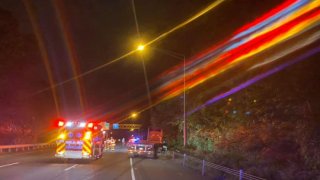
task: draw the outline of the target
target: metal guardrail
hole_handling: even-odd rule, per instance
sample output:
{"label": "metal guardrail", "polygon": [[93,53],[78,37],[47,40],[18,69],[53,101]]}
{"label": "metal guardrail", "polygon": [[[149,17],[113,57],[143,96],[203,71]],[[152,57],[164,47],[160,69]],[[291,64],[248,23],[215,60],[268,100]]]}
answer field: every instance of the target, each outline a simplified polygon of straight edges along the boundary
{"label": "metal guardrail", "polygon": [[246,173],[241,169],[238,170],[226,167],[216,164],[203,160],[184,154],[172,151],[172,158],[175,159],[182,159],[182,166],[187,166],[195,168],[201,170],[202,177],[203,176],[208,172],[208,168],[212,168],[216,170],[221,171],[228,174],[239,177],[240,180],[246,179],[249,180],[266,180],[263,178],[259,177]]}
{"label": "metal guardrail", "polygon": [[50,148],[55,146],[55,144],[53,143],[41,143],[37,144],[27,144],[11,145],[0,145],[0,153],[3,152],[14,152],[30,150],[34,150],[46,148]]}

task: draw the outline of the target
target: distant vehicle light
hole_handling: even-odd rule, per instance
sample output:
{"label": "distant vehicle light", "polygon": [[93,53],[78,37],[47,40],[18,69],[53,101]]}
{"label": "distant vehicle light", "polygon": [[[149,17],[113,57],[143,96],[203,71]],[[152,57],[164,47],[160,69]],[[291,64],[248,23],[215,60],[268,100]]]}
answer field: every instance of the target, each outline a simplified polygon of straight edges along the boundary
{"label": "distant vehicle light", "polygon": [[58,137],[58,139],[65,139],[66,137],[67,136],[63,133],[61,133]]}
{"label": "distant vehicle light", "polygon": [[66,124],[66,127],[72,127],[73,126],[73,122],[68,121]]}
{"label": "distant vehicle light", "polygon": [[86,125],[86,123],[85,122],[81,122],[79,125],[79,127],[85,127]]}
{"label": "distant vehicle light", "polygon": [[92,135],[92,132],[91,131],[87,131],[84,136],[85,141],[86,140],[90,140]]}
{"label": "distant vehicle light", "polygon": [[132,141],[134,143],[140,141],[140,138],[133,138]]}
{"label": "distant vehicle light", "polygon": [[59,127],[65,126],[63,125],[65,124],[64,121],[59,121],[58,124]]}
{"label": "distant vehicle light", "polygon": [[88,123],[87,127],[90,128],[94,127],[93,126],[93,123]]}

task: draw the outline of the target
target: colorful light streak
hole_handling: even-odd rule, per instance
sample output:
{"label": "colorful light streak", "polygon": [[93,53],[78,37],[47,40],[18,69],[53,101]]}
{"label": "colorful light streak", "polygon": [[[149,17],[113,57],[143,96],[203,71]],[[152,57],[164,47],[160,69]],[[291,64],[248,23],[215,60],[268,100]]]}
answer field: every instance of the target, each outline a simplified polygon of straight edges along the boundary
{"label": "colorful light streak", "polygon": [[[156,42],[161,40],[176,31],[180,29],[189,24],[197,19],[202,16],[219,6],[225,0],[218,0],[210,4],[205,8],[200,11],[191,17],[167,31],[161,34],[160,35],[144,44],[144,46],[150,45],[156,43]],[[124,54],[101,65],[91,69],[87,71],[77,75],[71,78],[55,84],[51,85],[51,86],[38,91],[31,95],[36,95],[49,90],[58,86],[61,86],[78,79],[93,73],[106,67],[114,63],[124,59],[130,56],[139,51],[140,50],[136,49],[128,52]]]}
{"label": "colorful light streak", "polygon": [[[315,33],[308,35],[308,39],[303,39],[310,31],[319,27],[320,17],[320,1],[296,0],[288,0],[251,23],[244,26],[237,31],[229,38],[225,40],[221,43],[213,46],[192,58],[187,62],[186,73],[186,83],[187,89],[195,87],[202,83],[235,67],[244,63],[249,62],[253,65],[246,70],[249,71],[257,67],[279,60],[283,57],[312,43],[319,39],[319,35]],[[183,66],[182,64],[177,68],[166,72],[158,79],[153,83],[165,82],[160,85],[151,92],[154,100],[153,105],[141,108],[140,112],[146,110],[163,101],[179,95],[183,92]],[[281,49],[281,52],[276,52],[264,59],[256,58],[272,48],[275,52],[278,47],[288,44],[300,36],[302,40],[295,44]],[[123,110],[128,109],[135,104],[140,104],[145,101],[143,97],[138,97],[135,102],[128,103],[118,110]]]}
{"label": "colorful light streak", "polygon": [[[272,27],[278,27],[282,24],[291,20],[301,14],[313,9],[318,6],[314,2],[309,4],[305,4],[309,1],[303,0],[305,1],[298,1],[287,1],[272,10],[264,15],[253,22],[246,25],[241,28],[230,38],[226,40],[221,43],[210,48],[192,58],[192,65],[190,62],[189,69],[203,62],[208,58],[212,58],[216,55],[227,50],[231,50],[243,44],[254,37],[262,33],[267,32],[261,27],[266,27],[266,25],[270,25],[271,21],[275,23]],[[258,30],[263,30],[259,34]],[[165,72],[165,74],[169,74],[171,72]],[[271,30],[270,26],[267,30]],[[278,17],[274,19],[273,16]],[[247,36],[252,34],[254,36]],[[278,18],[282,15],[282,18]],[[256,32],[252,31],[256,29]],[[299,7],[302,9],[297,9]]]}
{"label": "colorful light streak", "polygon": [[[213,46],[192,58],[187,62],[186,73],[186,85],[188,90],[220,74],[246,62],[250,62],[252,66],[242,73],[273,62],[279,61],[284,57],[316,41],[320,38],[318,33],[313,31],[319,27],[320,13],[319,9],[320,1],[294,0],[288,0],[251,23],[244,26],[235,32],[232,36],[221,43]],[[179,66],[164,73],[153,82],[155,83],[164,82],[152,91],[153,105],[142,108],[140,112],[144,111],[166,100],[176,96],[183,92],[183,63]],[[227,92],[216,97],[206,103],[209,104],[230,94],[238,91],[292,64],[297,62],[294,60],[271,70],[252,79]],[[138,104],[142,103],[142,98],[138,98],[136,102]],[[266,58],[261,59],[261,54],[266,54]],[[268,54],[269,50],[276,51],[274,52]],[[207,105],[203,105],[200,109]]]}
{"label": "colorful light streak", "polygon": [[[193,61],[188,63],[186,81],[187,79],[187,87],[190,89],[206,81],[211,78],[216,76],[234,67],[243,61],[250,60],[257,55],[267,50],[290,40],[300,35],[304,32],[310,29],[315,28],[319,25],[320,15],[319,5],[320,1],[288,1],[273,10],[265,16],[249,24],[254,24],[253,28],[247,25],[241,28],[242,32],[238,32],[233,36],[219,45],[214,46],[211,52],[207,50],[205,54],[198,55]],[[163,100],[171,98],[179,94],[183,91],[183,74],[181,73],[182,67],[180,65],[180,69],[175,72],[171,72],[162,78],[162,82],[165,78],[167,81],[157,89],[153,91],[153,95],[159,97]],[[176,77],[169,80],[173,75],[175,73]],[[317,40],[319,38],[317,35],[313,41]],[[299,48],[302,48],[304,43],[302,43]]]}
{"label": "colorful light streak", "polygon": [[[73,76],[76,77],[80,75],[78,74],[81,74],[77,55],[76,51],[75,46],[73,43],[71,32],[68,30],[70,29],[68,26],[67,20],[65,16],[63,4],[60,0],[55,0],[57,1],[52,1],[54,6],[59,24],[61,30],[68,55],[72,69]],[[78,78],[76,79],[75,80],[77,93],[79,98],[80,106],[82,115],[84,115],[83,113],[85,112],[86,106],[86,99],[84,86],[82,80],[83,79]]]}
{"label": "colorful light streak", "polygon": [[44,63],[48,78],[50,84],[50,88],[54,102],[56,111],[56,116],[59,117],[60,115],[60,108],[57,94],[55,86],[54,87],[55,83],[53,78],[53,74],[50,65],[49,56],[47,51],[45,45],[44,39],[40,30],[39,23],[37,22],[37,18],[33,7],[31,2],[27,0],[24,0],[23,2],[25,6],[32,25],[33,30],[35,34],[40,51],[42,59]]}
{"label": "colorful light streak", "polygon": [[184,21],[168,31],[160,35],[156,38],[152,40],[145,44],[146,45],[150,45],[162,39],[172,33],[185,26],[202,16],[218,6],[223,2],[225,1],[223,0],[218,0],[212,3],[204,9],[199,12],[193,16]]}
{"label": "colorful light streak", "polygon": [[290,66],[306,59],[307,58],[320,52],[320,46],[319,46],[315,48],[302,55],[301,55],[295,59],[288,62],[280,65],[266,72],[256,76],[253,78],[231,89],[230,90],[219,95],[214,97],[211,99],[207,101],[202,105],[199,106],[191,111],[188,112],[187,115],[190,115],[202,109],[211,104],[216,102],[233,94],[257,82],[263,79],[268,77],[273,74],[278,72]]}

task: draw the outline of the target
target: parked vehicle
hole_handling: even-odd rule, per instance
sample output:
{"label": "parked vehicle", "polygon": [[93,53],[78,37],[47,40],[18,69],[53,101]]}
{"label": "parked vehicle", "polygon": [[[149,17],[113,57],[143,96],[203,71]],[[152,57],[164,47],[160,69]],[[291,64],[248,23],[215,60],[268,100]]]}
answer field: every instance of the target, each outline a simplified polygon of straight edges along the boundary
{"label": "parked vehicle", "polygon": [[132,142],[128,147],[128,152],[130,157],[144,156],[147,157],[157,158],[158,151],[159,151],[162,146],[162,143],[163,133],[162,129],[150,129],[149,127],[148,131],[147,140],[141,140],[137,138],[134,139],[128,142]]}

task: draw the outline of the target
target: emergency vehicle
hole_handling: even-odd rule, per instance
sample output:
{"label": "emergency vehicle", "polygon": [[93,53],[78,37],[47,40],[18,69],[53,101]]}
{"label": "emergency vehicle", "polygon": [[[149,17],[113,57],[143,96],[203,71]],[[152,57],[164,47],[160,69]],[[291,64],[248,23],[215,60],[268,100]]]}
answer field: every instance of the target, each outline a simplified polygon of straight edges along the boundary
{"label": "emergency vehicle", "polygon": [[139,138],[135,138],[128,141],[132,141],[132,143],[128,144],[128,152],[130,157],[144,156],[145,157],[157,158],[157,154],[160,147],[161,149],[162,145],[163,133],[162,129],[150,129],[149,127],[148,131],[147,140],[140,140]]}
{"label": "emergency vehicle", "polygon": [[103,154],[104,144],[104,136],[101,130],[101,125],[96,124],[91,122],[74,121],[70,121],[58,120],[57,125],[58,126],[56,144],[57,145],[56,150],[55,157],[59,158],[74,159],[94,159],[101,158]]}

